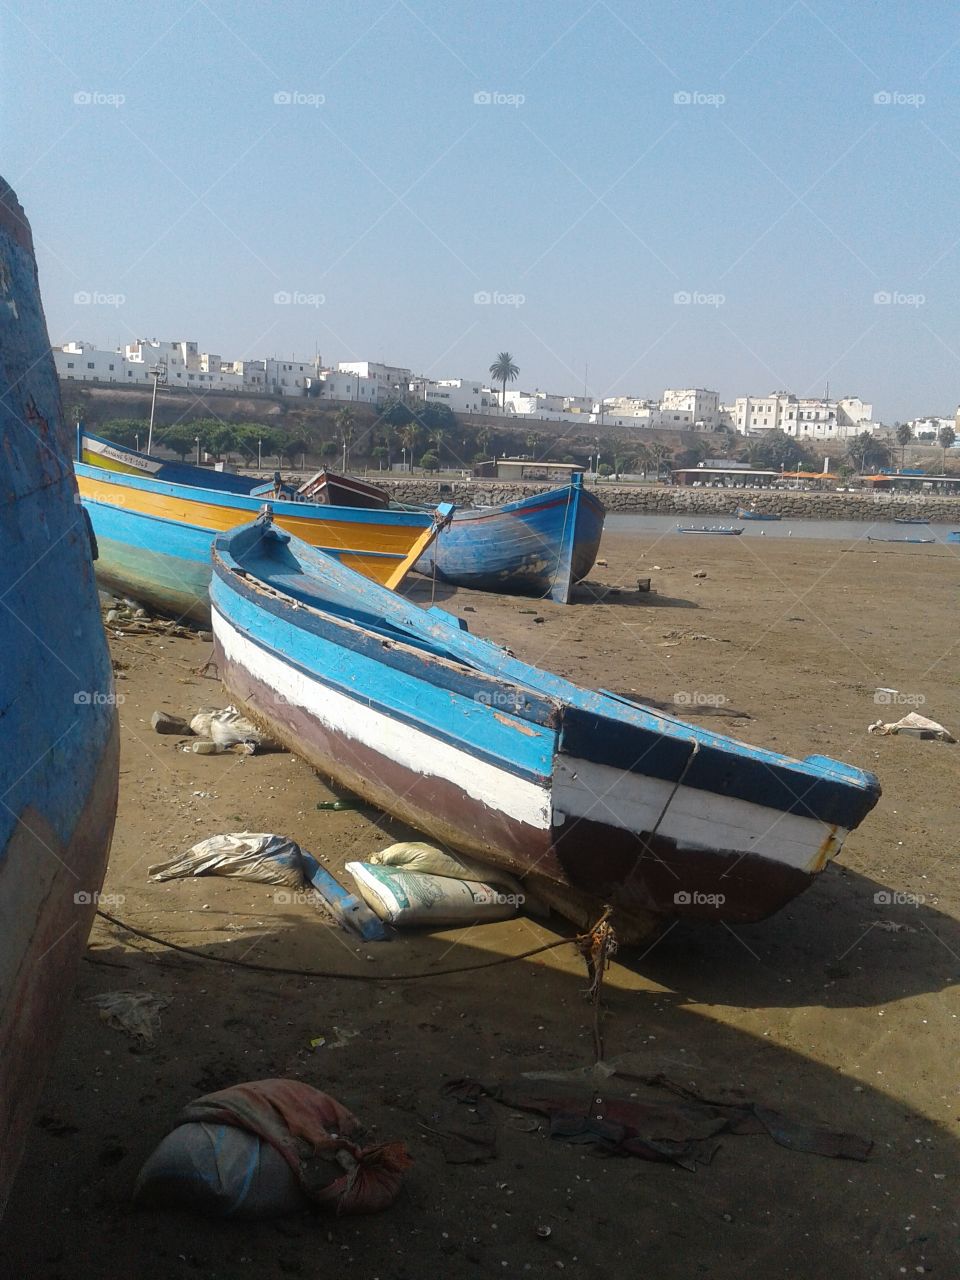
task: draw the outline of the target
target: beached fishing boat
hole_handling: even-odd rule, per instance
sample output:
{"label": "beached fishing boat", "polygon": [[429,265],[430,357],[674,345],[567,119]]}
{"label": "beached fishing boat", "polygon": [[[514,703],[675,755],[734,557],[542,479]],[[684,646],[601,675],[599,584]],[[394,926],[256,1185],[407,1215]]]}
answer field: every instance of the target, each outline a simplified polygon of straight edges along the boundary
{"label": "beached fishing boat", "polygon": [[118,734],[112,672],[94,579],[89,527],[76,500],[70,433],[64,429],[58,384],[40,298],[30,229],[13,191],[0,179],[0,598],[0,955],[0,1214],[7,1198],[43,1079],[57,1042],[96,907],[116,812],[118,777]]}
{"label": "beached fishing boat", "polygon": [[893,537],[886,537],[867,535],[867,542],[878,542],[916,545],[917,544],[930,544],[936,541],[932,538],[906,537],[899,538]]}
{"label": "beached fishing boat", "polygon": [[779,513],[764,513],[745,508],[738,508],[737,513],[737,519],[747,521],[781,521],[782,517]]}
{"label": "beached fishing boat", "polygon": [[590,572],[597,558],[606,511],[599,499],[583,485],[582,475],[574,474],[570,485],[500,505],[457,510],[442,537],[432,544],[416,563],[417,571],[455,585],[496,592],[516,592],[550,598],[563,605],[570,602],[573,586]]}
{"label": "beached fishing boat", "polygon": [[686,526],[677,524],[677,532],[683,534],[709,534],[718,535],[737,536],[741,535],[744,531],[743,529],[730,526],[723,526],[719,525],[711,526]]}
{"label": "beached fishing boat", "polygon": [[378,587],[274,527],[268,518],[215,539],[211,593],[216,662],[233,699],[324,774],[436,839],[517,874],[579,923],[595,917],[601,904],[611,902],[632,937],[677,916],[745,922],[767,916],[804,889],[838,852],[847,833],[861,822],[880,796],[873,775],[815,754],[801,761],[745,744],[606,693],[593,692],[513,658],[504,649],[469,634],[459,619],[436,608],[427,610]]}
{"label": "beached fishing boat", "polygon": [[[257,479],[156,460],[110,444],[112,468],[77,461],[78,485],[84,508],[89,512],[99,545],[97,576],[103,588],[131,595],[163,613],[204,622],[209,619],[210,551],[214,533],[254,520],[263,503],[277,488]],[[389,587],[397,587],[427,547],[453,509],[448,506],[420,511],[376,510],[330,506],[291,498],[270,501],[278,524],[314,546],[320,547],[369,578]],[[109,444],[79,432],[82,457],[91,456],[90,443]]]}
{"label": "beached fishing boat", "polygon": [[[605,510],[598,498],[584,487],[578,473],[567,486],[500,505],[458,509],[443,537],[434,542],[415,566],[417,571],[455,585],[482,590],[525,593],[569,604],[573,585],[587,575],[595,563],[602,534]],[[297,491],[306,495],[329,495],[327,499],[358,506],[392,505],[387,492],[367,482],[322,469]]]}
{"label": "beached fishing boat", "polygon": [[960,543],[960,531],[951,531],[946,534],[946,541],[950,543]]}

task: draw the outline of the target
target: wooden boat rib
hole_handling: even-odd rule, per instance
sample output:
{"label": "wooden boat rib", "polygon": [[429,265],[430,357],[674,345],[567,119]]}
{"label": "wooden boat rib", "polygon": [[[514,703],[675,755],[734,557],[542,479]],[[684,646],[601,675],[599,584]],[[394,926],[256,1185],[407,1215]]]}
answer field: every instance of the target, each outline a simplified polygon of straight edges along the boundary
{"label": "wooden boat rib", "polygon": [[119,742],[112,673],[94,579],[88,525],[77,502],[69,436],[64,429],[58,385],[41,304],[30,228],[12,190],[0,179],[0,533],[3,550],[0,573],[0,734],[0,1157],[0,1214],[7,1198],[46,1069],[55,1047],[96,907],[116,812]]}
{"label": "wooden boat rib", "polygon": [[612,902],[634,936],[668,916],[751,921],[773,912],[809,884],[876,802],[880,789],[874,776],[817,755],[798,761],[727,738],[606,694],[590,692],[511,657],[505,651],[462,630],[460,620],[437,609],[421,610],[262,522],[216,538],[211,592],[216,659],[232,698],[320,771],[441,841],[526,877],[581,924],[604,902]]}
{"label": "wooden boat rib", "polygon": [[[202,622],[209,620],[210,547],[215,533],[254,519],[264,503],[262,496],[250,490],[263,487],[258,480],[189,467],[185,464],[162,464],[161,471],[115,470],[78,462],[76,468],[81,499],[91,518],[100,549],[96,574],[103,587],[132,595],[160,611]],[[311,544],[322,548],[362,574],[388,587],[397,587],[435,537],[453,508],[446,506],[420,512],[362,510],[293,501],[273,502],[276,523]],[[134,451],[115,449],[127,459],[152,461]],[[89,456],[90,434],[82,436],[82,455]]]}

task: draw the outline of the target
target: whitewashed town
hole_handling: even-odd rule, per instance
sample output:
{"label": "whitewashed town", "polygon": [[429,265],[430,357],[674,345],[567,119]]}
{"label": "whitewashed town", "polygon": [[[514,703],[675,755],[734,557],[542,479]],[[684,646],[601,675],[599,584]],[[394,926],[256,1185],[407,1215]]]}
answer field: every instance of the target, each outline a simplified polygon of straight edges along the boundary
{"label": "whitewashed town", "polygon": [[[217,354],[200,350],[197,341],[141,339],[111,351],[80,340],[52,348],[61,383],[75,381],[130,386],[151,385],[156,378],[168,387],[206,393],[212,391],[318,398],[322,401],[377,406],[391,399],[442,405],[456,413],[650,430],[715,432],[720,429],[751,437],[775,430],[808,443],[850,439],[866,431],[874,435],[888,425],[874,418],[873,405],[857,395],[811,397],[780,390],[764,395],[745,395],[723,404],[717,391],[701,388],[667,388],[659,397],[574,395],[494,386],[488,377],[427,378],[408,368],[371,361],[341,361],[327,368],[319,356],[312,360],[278,357],[227,361]],[[943,427],[955,428],[956,417],[919,416],[909,421],[913,439],[935,441]]]}

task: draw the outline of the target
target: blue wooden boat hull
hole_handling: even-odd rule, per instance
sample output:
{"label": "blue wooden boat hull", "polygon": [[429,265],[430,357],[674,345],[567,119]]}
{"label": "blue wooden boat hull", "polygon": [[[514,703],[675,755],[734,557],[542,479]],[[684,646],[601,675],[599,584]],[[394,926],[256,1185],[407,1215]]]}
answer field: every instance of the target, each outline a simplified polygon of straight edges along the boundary
{"label": "blue wooden boat hull", "polygon": [[947,533],[945,540],[949,543],[960,543],[960,531],[952,531]]}
{"label": "blue wooden boat hull", "polygon": [[681,916],[744,921],[765,917],[804,888],[838,851],[847,831],[856,826],[876,802],[880,789],[875,777],[819,756],[798,761],[735,741],[609,695],[591,692],[518,660],[461,629],[460,620],[438,609],[423,611],[260,522],[216,538],[211,592],[216,661],[232,698],[323,773],[433,837],[522,876],[580,924],[611,901],[628,933],[636,936],[665,918]]}
{"label": "blue wooden boat hull", "polygon": [[569,604],[574,584],[589,573],[597,558],[606,510],[596,496],[584,487],[580,475],[568,486],[498,506],[456,511],[450,525],[416,564],[418,571],[452,584],[487,591],[524,593]]}
{"label": "blue wooden boat hull", "polygon": [[116,812],[118,777],[118,730],[112,671],[101,621],[88,527],[79,504],[71,463],[71,442],[63,424],[58,385],[41,305],[30,229],[12,191],[0,180],[0,565],[0,903],[0,1213],[6,1201],[47,1066],[56,1045],[96,907]]}
{"label": "blue wooden boat hull", "polygon": [[[264,503],[260,496],[219,488],[212,488],[76,462],[81,499],[90,516],[99,546],[96,577],[104,588],[132,596],[162,613],[203,623],[209,621],[210,550],[215,533],[254,519]],[[278,523],[314,545],[318,545],[361,572],[391,586],[397,585],[436,535],[438,520],[451,513],[449,506],[421,512],[366,510],[281,500],[272,504]],[[194,479],[207,479],[204,473],[194,470]],[[124,450],[126,457],[145,457]]]}

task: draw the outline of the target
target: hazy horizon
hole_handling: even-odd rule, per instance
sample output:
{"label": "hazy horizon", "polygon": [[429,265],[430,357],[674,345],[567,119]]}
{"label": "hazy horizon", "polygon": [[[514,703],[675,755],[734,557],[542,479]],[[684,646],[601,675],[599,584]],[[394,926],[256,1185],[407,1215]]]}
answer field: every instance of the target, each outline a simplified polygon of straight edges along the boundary
{"label": "hazy horizon", "polygon": [[433,377],[484,377],[497,352],[509,349],[521,371],[517,387],[570,394],[658,396],[665,386],[718,389],[723,400],[785,388],[799,395],[862,395],[882,421],[953,412],[957,405],[960,343],[954,312],[960,238],[953,213],[960,161],[955,132],[960,13],[937,0],[920,10],[841,3],[619,4],[602,0],[536,5],[492,0],[480,10],[421,0],[285,5],[280,13],[254,4],[175,0],[151,16],[127,5],[80,2],[68,8],[41,1],[19,16],[7,8],[0,19],[6,176],[32,220],[51,342],[87,339],[107,348],[145,337],[194,339],[227,359],[281,356],[384,360]]}

